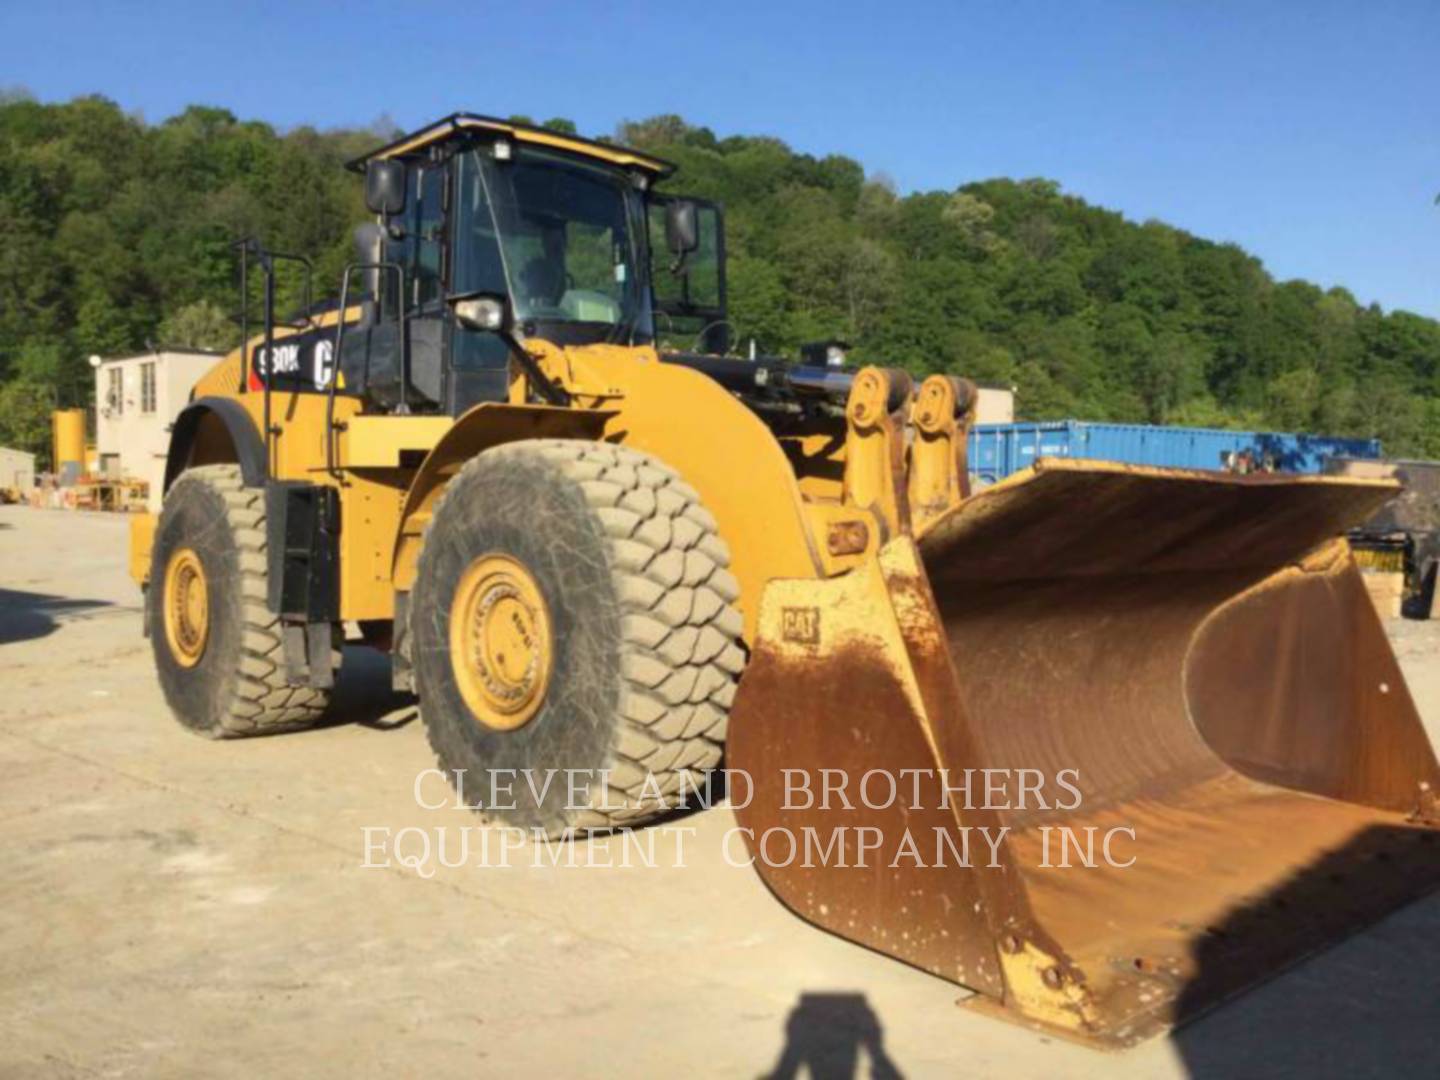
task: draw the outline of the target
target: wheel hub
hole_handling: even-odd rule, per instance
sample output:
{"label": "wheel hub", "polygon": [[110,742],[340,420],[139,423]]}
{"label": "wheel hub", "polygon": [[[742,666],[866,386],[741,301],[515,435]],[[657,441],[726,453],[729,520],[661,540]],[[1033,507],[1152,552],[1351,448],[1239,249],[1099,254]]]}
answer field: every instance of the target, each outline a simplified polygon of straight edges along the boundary
{"label": "wheel hub", "polygon": [[181,666],[187,668],[195,666],[203,656],[208,640],[208,584],[201,560],[193,549],[183,546],[173,552],[167,564],[163,588],[164,631],[172,655]]}
{"label": "wheel hub", "polygon": [[548,608],[534,578],[522,564],[506,555],[486,554],[473,561],[458,581],[450,614],[450,658],[456,681],[463,699],[479,723],[494,730],[512,731],[531,721],[543,702],[551,671],[552,643]]}

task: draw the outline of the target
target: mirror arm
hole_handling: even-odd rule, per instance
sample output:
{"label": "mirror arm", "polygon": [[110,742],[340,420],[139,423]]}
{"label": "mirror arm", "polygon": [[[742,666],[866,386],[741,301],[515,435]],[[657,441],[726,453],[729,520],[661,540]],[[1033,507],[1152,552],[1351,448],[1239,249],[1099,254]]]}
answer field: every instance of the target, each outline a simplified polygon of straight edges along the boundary
{"label": "mirror arm", "polygon": [[507,330],[496,331],[509,348],[530,381],[547,403],[555,406],[566,407],[571,404],[571,395],[545,374],[534,357],[528,352],[517,338]]}

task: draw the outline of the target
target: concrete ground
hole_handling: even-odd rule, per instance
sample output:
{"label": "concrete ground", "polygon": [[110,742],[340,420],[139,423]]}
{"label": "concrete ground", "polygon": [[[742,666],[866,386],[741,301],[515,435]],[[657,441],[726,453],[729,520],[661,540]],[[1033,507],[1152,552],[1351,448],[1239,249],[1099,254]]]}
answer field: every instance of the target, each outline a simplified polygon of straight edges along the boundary
{"label": "concrete ground", "polygon": [[[1415,905],[1180,1032],[1120,1056],[1102,1055],[959,1009],[960,989],[813,929],[787,913],[748,867],[727,864],[721,841],[734,819],[725,807],[697,813],[656,831],[658,865],[534,867],[520,853],[487,868],[365,868],[365,829],[473,825],[464,812],[419,808],[413,781],[434,762],[408,702],[390,696],[385,662],[358,649],[349,652],[334,725],[294,736],[214,744],[185,733],[170,719],[153,676],[135,589],[124,575],[125,519],[4,506],[0,519],[0,1076],[210,1076],[763,1075],[794,1059],[823,1062],[811,1075],[833,1077],[855,1032],[873,1024],[880,1043],[860,1055],[905,1075],[1110,1076],[1381,1074],[1440,1075],[1440,896]],[[1397,649],[1433,735],[1440,722],[1440,624],[1396,624]],[[624,848],[614,840],[581,847],[590,863],[621,862]]]}

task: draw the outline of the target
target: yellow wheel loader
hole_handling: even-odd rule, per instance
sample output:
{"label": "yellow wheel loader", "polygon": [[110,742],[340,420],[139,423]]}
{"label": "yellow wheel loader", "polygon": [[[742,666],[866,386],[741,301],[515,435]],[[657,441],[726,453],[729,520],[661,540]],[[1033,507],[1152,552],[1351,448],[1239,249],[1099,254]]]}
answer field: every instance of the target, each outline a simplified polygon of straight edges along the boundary
{"label": "yellow wheel loader", "polygon": [[[331,311],[277,321],[274,282],[289,256],[241,245],[244,345],[204,376],[173,428],[162,514],[135,520],[131,573],[147,587],[146,620],[165,696],[182,724],[213,738],[269,733],[314,722],[334,681],[344,625],[392,655],[395,684],[413,691],[442,769],[532,774],[491,817],[549,834],[639,824],[680,803],[726,755],[734,805],[758,871],[783,903],[814,924],[975,990],[978,1007],[1100,1045],[1122,1046],[1176,1024],[1440,883],[1436,759],[1341,534],[1394,493],[1389,482],[1190,473],[1054,460],[971,495],[963,451],[975,390],[966,380],[872,367],[857,372],[730,355],[721,209],[655,190],[672,169],[648,154],[466,113],[450,117],[355,162],[372,213]],[[580,789],[544,776],[582,770],[605,779]],[[260,323],[247,325],[257,283],[266,298]]]}

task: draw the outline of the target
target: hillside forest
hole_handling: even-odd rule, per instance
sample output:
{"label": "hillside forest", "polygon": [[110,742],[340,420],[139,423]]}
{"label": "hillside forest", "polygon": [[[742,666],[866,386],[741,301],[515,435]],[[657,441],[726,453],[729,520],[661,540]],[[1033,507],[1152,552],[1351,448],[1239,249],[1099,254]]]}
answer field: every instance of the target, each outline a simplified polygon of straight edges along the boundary
{"label": "hillside forest", "polygon": [[[717,134],[672,115],[623,124],[607,138],[650,151],[681,166],[668,188],[722,201],[727,211],[731,321],[736,339],[765,353],[794,355],[801,343],[839,336],[853,344],[853,360],[956,373],[1017,388],[1017,415],[1381,436],[1391,455],[1440,457],[1440,324],[1415,314],[1362,305],[1346,290],[1273,279],[1254,255],[1158,221],[1135,222],[1064,190],[1062,178],[958,180],[954,189],[906,193],[850,157],[800,154],[773,137]],[[92,403],[89,359],[166,346],[229,348],[237,341],[233,240],[253,234],[272,248],[311,256],[320,298],[337,292],[355,224],[365,219],[359,181],[343,164],[397,134],[386,120],[361,130],[282,130],[199,105],[152,124],[97,96],[48,105],[13,91],[0,99],[0,444],[36,450],[46,464],[50,409]],[[299,282],[286,280],[281,304],[299,305]],[[557,118],[544,125],[573,133],[574,124]]]}

